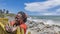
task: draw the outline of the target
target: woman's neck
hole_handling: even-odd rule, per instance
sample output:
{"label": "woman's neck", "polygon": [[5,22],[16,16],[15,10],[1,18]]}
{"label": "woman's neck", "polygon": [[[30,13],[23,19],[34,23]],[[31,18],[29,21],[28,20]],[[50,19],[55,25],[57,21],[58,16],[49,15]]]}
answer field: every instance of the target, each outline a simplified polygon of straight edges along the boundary
{"label": "woman's neck", "polygon": [[20,25],[25,23],[23,22],[21,22]]}

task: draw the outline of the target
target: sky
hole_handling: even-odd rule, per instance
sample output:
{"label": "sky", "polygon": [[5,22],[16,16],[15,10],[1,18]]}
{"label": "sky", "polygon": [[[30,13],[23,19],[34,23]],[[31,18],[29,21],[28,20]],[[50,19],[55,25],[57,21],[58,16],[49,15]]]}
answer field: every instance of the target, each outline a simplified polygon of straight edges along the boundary
{"label": "sky", "polygon": [[4,9],[9,10],[10,13],[15,13],[15,14],[20,11],[23,11],[29,15],[60,15],[60,0],[0,0],[0,9]]}

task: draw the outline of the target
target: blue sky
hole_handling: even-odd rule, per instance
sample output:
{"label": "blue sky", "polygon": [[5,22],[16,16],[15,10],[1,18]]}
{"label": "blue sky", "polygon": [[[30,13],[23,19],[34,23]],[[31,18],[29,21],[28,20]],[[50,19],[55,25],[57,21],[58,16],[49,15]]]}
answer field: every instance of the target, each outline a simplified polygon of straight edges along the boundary
{"label": "blue sky", "polygon": [[16,13],[15,14],[19,11],[23,11],[30,15],[60,15],[60,0],[0,0],[0,9],[4,9],[8,10],[12,13]]}

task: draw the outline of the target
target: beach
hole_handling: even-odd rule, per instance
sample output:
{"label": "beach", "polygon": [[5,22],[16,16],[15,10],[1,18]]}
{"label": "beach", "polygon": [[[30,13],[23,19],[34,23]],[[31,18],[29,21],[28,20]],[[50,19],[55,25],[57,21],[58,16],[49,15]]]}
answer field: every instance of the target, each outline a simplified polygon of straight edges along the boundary
{"label": "beach", "polygon": [[[27,33],[25,34],[28,34],[28,32],[31,32],[31,34],[60,34],[60,22],[59,24],[60,20],[58,19],[53,19],[55,20],[51,19],[38,19],[30,17],[28,18],[26,23],[28,28],[27,29]],[[13,21],[11,19],[15,20],[14,19],[14,17],[12,18],[13,17],[9,17],[9,21]]]}
{"label": "beach", "polygon": [[26,30],[31,32],[31,34],[60,34],[60,20],[58,19],[53,19],[55,18],[51,19],[36,19],[36,16],[34,19],[30,17],[29,19],[28,17],[28,21],[26,23],[28,26],[28,30]]}

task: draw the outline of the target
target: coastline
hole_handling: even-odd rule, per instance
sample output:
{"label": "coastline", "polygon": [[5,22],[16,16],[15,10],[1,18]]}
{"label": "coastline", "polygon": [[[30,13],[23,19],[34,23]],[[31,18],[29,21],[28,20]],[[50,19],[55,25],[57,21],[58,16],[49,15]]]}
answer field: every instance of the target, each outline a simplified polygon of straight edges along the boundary
{"label": "coastline", "polygon": [[[28,32],[31,32],[31,34],[60,34],[60,25],[56,25],[56,24],[45,23],[44,21],[40,20],[39,21],[38,20],[36,21],[36,19],[33,20],[32,19],[28,19],[26,23],[27,24],[28,28],[27,28],[27,34]],[[8,17],[9,18],[9,21],[13,21],[11,19],[13,19],[14,20],[14,17],[13,18],[12,17]],[[7,18],[7,17],[6,17]],[[10,19],[11,18],[11,19]]]}
{"label": "coastline", "polygon": [[27,31],[30,31],[31,33],[32,34],[60,34],[60,25],[52,24],[53,25],[49,24],[45,24],[43,21],[39,22],[29,21],[26,23],[28,27]]}

